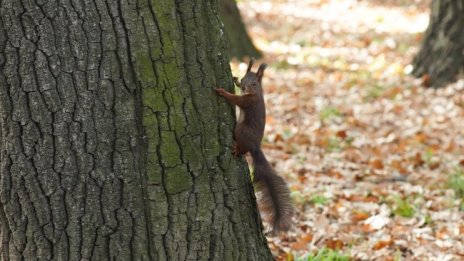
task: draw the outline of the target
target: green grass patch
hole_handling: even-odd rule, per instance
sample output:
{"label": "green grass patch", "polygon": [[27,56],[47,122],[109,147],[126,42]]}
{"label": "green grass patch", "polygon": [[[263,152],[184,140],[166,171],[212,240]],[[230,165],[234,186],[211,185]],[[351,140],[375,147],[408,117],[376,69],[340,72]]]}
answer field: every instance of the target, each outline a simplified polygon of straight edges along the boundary
{"label": "green grass patch", "polygon": [[326,147],[327,152],[336,152],[341,151],[342,147],[342,143],[341,140],[336,137],[330,137],[327,142],[327,149]]}
{"label": "green grass patch", "polygon": [[426,164],[430,166],[431,165],[435,162],[433,162],[434,153],[432,149],[427,149],[422,156],[422,158],[425,162]]}
{"label": "green grass patch", "polygon": [[303,204],[307,203],[307,197],[300,192],[301,191],[295,190],[290,192],[290,196],[292,199],[292,200],[294,203],[303,205]]}
{"label": "green grass patch", "polygon": [[381,86],[377,85],[376,85],[369,87],[367,91],[367,98],[370,99],[374,99],[378,98],[382,96],[385,90],[385,88]]}
{"label": "green grass patch", "polygon": [[297,261],[349,261],[350,257],[332,249],[324,248],[315,253],[305,257],[301,258],[296,257],[294,260]]}
{"label": "green grass patch", "polygon": [[393,260],[394,261],[402,261],[402,254],[400,250],[396,250]]}
{"label": "green grass patch", "polygon": [[407,218],[410,218],[414,216],[415,212],[414,208],[408,201],[408,200],[400,198],[401,197],[395,197],[394,201],[396,206],[395,210],[394,208],[394,213],[395,215]]}
{"label": "green grass patch", "polygon": [[293,66],[286,60],[282,60],[277,62],[276,62],[272,65],[275,69],[280,70],[287,70],[291,68]]}
{"label": "green grass patch", "polygon": [[337,108],[330,106],[327,107],[320,111],[319,116],[321,120],[326,121],[337,117],[341,117],[342,115],[342,114]]}
{"label": "green grass patch", "polygon": [[284,139],[288,139],[295,135],[295,132],[292,131],[292,129],[284,129],[282,133],[282,138]]}
{"label": "green grass patch", "polygon": [[315,195],[310,198],[310,202],[316,205],[325,205],[330,201],[329,198],[326,197],[322,195]]}
{"label": "green grass patch", "polygon": [[448,182],[448,187],[454,190],[455,192],[456,197],[463,199],[464,199],[464,169],[460,168],[457,168],[456,170],[449,175]]}
{"label": "green grass patch", "polygon": [[425,217],[425,225],[429,226],[434,224],[433,223],[433,222],[432,218],[430,214],[427,214]]}

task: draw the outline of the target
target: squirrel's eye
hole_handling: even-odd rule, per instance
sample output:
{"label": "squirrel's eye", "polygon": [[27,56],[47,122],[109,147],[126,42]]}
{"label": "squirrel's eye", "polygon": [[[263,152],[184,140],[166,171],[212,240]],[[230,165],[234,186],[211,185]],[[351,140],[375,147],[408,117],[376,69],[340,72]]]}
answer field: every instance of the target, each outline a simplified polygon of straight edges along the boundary
{"label": "squirrel's eye", "polygon": [[254,86],[256,86],[256,83],[251,84]]}

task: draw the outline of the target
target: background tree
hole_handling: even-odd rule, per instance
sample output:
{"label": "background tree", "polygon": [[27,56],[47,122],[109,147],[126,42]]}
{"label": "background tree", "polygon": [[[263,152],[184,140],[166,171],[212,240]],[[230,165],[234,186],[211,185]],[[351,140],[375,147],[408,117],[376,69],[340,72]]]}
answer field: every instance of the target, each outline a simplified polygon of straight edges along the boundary
{"label": "background tree", "polygon": [[231,87],[231,76],[217,12],[217,2],[208,0],[174,1],[50,1],[0,0],[0,229],[2,240],[1,251],[2,259],[111,260],[268,260],[272,258],[260,225],[246,164],[231,157],[230,147],[232,142],[233,110],[212,91],[215,86]]}
{"label": "background tree", "polygon": [[235,1],[236,0],[219,0],[220,6],[220,12],[224,25],[224,29],[226,37],[228,44],[230,55],[239,59],[243,59],[245,57],[249,57],[260,58],[262,55],[258,49],[254,46],[252,41],[241,18],[240,12]]}
{"label": "background tree", "polygon": [[425,33],[420,51],[413,61],[414,66],[413,75],[420,77],[425,75],[430,80],[430,84],[437,87],[441,86],[450,81],[454,80],[457,74],[464,69],[464,2],[451,0],[433,0],[431,6],[431,12],[429,25]]}

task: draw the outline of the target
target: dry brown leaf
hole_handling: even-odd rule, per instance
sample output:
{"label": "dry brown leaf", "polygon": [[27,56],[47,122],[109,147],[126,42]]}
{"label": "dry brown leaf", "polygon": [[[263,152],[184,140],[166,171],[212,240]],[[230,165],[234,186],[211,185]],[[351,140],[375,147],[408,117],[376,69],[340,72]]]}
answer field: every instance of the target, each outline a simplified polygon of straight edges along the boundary
{"label": "dry brown leaf", "polygon": [[347,134],[346,130],[340,130],[336,132],[336,136],[342,139],[343,139],[347,138]]}
{"label": "dry brown leaf", "polygon": [[392,167],[402,174],[406,174],[408,172],[406,168],[403,166],[403,162],[400,160],[393,160],[390,164]]}
{"label": "dry brown leaf", "polygon": [[431,85],[431,79],[430,75],[426,74],[424,74],[421,79],[422,81],[421,85],[425,87],[430,87]]}
{"label": "dry brown leaf", "polygon": [[303,168],[299,168],[296,173],[300,176],[304,176],[305,174],[309,172],[306,168],[302,167]]}
{"label": "dry brown leaf", "polygon": [[305,233],[308,233],[306,232],[310,231],[310,227],[308,225],[304,224],[300,224],[298,225],[300,230]]}
{"label": "dry brown leaf", "polygon": [[388,89],[384,94],[384,96],[390,98],[390,99],[394,98],[404,90],[400,87],[396,86],[395,87]]}
{"label": "dry brown leaf", "polygon": [[287,141],[300,145],[306,145],[306,146],[311,144],[311,141],[309,136],[304,134],[297,134],[293,136]]}
{"label": "dry brown leaf", "polygon": [[463,159],[459,161],[459,165],[464,166],[464,159]]}
{"label": "dry brown leaf", "polygon": [[425,140],[426,142],[428,138],[427,137],[424,133],[420,132],[422,133],[417,133],[415,136],[415,140],[419,142],[420,143],[425,143]]}
{"label": "dry brown leaf", "polygon": [[268,115],[266,115],[266,121],[265,119],[266,124],[273,124],[274,122],[274,118],[272,116]]}
{"label": "dry brown leaf", "polygon": [[375,250],[379,250],[383,248],[392,246],[393,245],[393,241],[391,240],[380,240],[382,241],[378,241],[373,245],[372,249]]}
{"label": "dry brown leaf", "polygon": [[416,153],[414,158],[413,159],[413,163],[415,167],[419,167],[423,165],[424,165],[425,161],[424,161],[420,152]]}
{"label": "dry brown leaf", "polygon": [[456,149],[456,145],[452,142],[450,142],[444,149],[444,151],[450,153],[448,152],[452,152]]}
{"label": "dry brown leaf", "polygon": [[277,134],[276,134],[273,141],[276,142],[283,141],[284,140],[281,134],[279,133]]}
{"label": "dry brown leaf", "polygon": [[282,150],[285,148],[281,145],[276,143],[272,143],[264,142],[266,143],[262,143],[261,146],[262,148],[272,150]]}
{"label": "dry brown leaf", "polygon": [[429,168],[432,170],[436,169],[440,167],[440,162],[433,162],[429,164]]}
{"label": "dry brown leaf", "polygon": [[327,176],[332,177],[337,179],[341,179],[345,177],[338,171],[333,169],[332,169],[327,172]]}
{"label": "dry brown leaf", "polygon": [[403,153],[408,150],[407,149],[409,145],[409,140],[404,139],[400,140],[398,146],[397,144],[396,150],[392,151],[395,153]]}
{"label": "dry brown leaf", "polygon": [[317,147],[326,148],[328,145],[328,141],[330,141],[326,138],[318,137],[316,140],[315,144]]}
{"label": "dry brown leaf", "polygon": [[295,242],[290,245],[291,249],[296,251],[306,249],[308,244],[312,241],[313,237],[313,235],[311,234],[306,234],[301,237]]}
{"label": "dry brown leaf", "polygon": [[343,248],[344,244],[341,240],[335,239],[329,239],[325,242],[325,246],[328,248],[335,250],[339,250]]}
{"label": "dry brown leaf", "polygon": [[374,231],[375,229],[371,226],[368,224],[364,224],[361,226],[361,230],[365,233],[368,233]]}
{"label": "dry brown leaf", "polygon": [[365,46],[369,46],[371,44],[372,40],[370,36],[363,36],[361,40],[364,45]]}
{"label": "dry brown leaf", "polygon": [[395,236],[401,236],[408,232],[408,231],[410,228],[406,226],[400,225],[396,225],[392,227],[391,234]]}
{"label": "dry brown leaf", "polygon": [[449,237],[449,232],[446,227],[444,227],[439,230],[438,229],[435,233],[435,236],[436,238],[441,240],[445,239]]}
{"label": "dry brown leaf", "polygon": [[298,175],[298,177],[297,177],[300,182],[300,183],[304,184],[307,180],[307,177],[304,175]]}
{"label": "dry brown leaf", "polygon": [[343,196],[342,198],[346,199],[347,200],[355,202],[372,202],[374,203],[379,201],[380,200],[376,197],[371,195],[366,197],[367,196],[357,195],[351,195],[349,196]]}
{"label": "dry brown leaf", "polygon": [[369,162],[369,166],[374,169],[383,169],[384,167],[383,162],[379,159],[374,159]]}
{"label": "dry brown leaf", "polygon": [[363,212],[358,211],[353,213],[352,212],[351,219],[353,222],[357,222],[362,221],[368,218],[370,214]]}
{"label": "dry brown leaf", "polygon": [[361,163],[363,160],[362,156],[359,151],[358,149],[350,148],[344,151],[344,153],[345,159],[352,162],[357,163]]}
{"label": "dry brown leaf", "polygon": [[275,260],[280,261],[291,261],[295,260],[295,259],[294,255],[290,252],[289,253],[283,252],[281,253],[275,257]]}
{"label": "dry brown leaf", "polygon": [[393,111],[395,114],[399,114],[403,112],[404,111],[404,107],[401,105],[397,104],[393,107]]}

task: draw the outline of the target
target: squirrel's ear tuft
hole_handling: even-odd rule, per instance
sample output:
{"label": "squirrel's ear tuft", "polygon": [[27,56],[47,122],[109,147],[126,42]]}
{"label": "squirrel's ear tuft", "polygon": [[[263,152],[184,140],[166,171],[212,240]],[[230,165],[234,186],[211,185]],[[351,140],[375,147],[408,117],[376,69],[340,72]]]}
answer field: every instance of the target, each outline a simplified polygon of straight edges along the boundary
{"label": "squirrel's ear tuft", "polygon": [[251,69],[254,63],[254,59],[252,58],[251,58],[248,65],[247,72],[247,73],[250,72]]}
{"label": "squirrel's ear tuft", "polygon": [[263,63],[263,64],[260,65],[256,74],[259,81],[260,80],[261,80],[264,74],[264,70],[266,69],[267,65]]}

